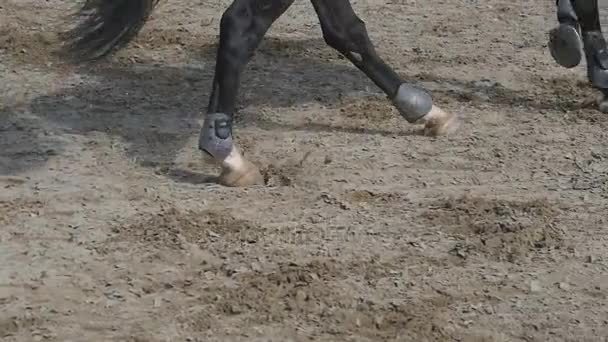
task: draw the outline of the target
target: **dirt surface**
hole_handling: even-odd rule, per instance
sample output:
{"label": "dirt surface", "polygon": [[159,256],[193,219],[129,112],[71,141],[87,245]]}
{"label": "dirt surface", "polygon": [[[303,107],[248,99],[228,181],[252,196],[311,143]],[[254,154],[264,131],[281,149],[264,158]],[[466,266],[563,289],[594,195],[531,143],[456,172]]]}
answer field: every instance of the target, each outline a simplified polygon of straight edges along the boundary
{"label": "dirt surface", "polygon": [[196,146],[201,111],[206,107],[213,70],[219,16],[229,1],[163,1],[138,39],[109,62],[77,68],[61,65],[52,55],[61,18],[70,8],[58,1],[2,0],[0,12],[0,341],[605,341],[608,331],[608,238],[607,229],[608,191],[608,117],[588,105],[596,94],[586,83],[584,65],[568,71],[553,64],[546,46],[547,32],[555,23],[552,1],[521,0],[357,1],[353,5],[364,20],[380,54],[406,79],[431,91],[438,105],[465,116],[464,126],[454,137],[428,138],[415,134],[417,128],[401,119],[378,88],[354,67],[325,45],[310,2],[298,1],[273,28],[243,76],[236,133],[240,145],[266,176],[268,185],[235,190],[207,182],[219,170],[203,159]]}

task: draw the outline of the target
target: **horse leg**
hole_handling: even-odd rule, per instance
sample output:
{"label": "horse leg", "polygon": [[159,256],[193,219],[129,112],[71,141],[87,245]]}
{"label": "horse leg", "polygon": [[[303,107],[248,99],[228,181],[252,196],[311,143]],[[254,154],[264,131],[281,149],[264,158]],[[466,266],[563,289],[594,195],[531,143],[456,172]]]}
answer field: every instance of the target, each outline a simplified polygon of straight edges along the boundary
{"label": "horse leg", "polygon": [[598,107],[601,112],[608,113],[608,50],[606,42],[601,29],[599,15],[598,0],[572,0],[574,8],[579,19],[579,24],[581,28],[583,45],[587,64],[587,76],[592,85],[602,93],[598,101]]}
{"label": "horse leg", "polygon": [[450,133],[458,128],[459,121],[457,116],[445,112],[433,104],[430,95],[424,91],[404,82],[397,73],[378,56],[366,30],[365,24],[355,13],[349,0],[311,0],[320,21],[324,38],[327,44],[342,54],[371,79],[378,87],[382,89],[391,100],[402,116],[410,123],[425,123],[425,135],[431,135],[435,136]]}
{"label": "horse leg", "polygon": [[608,114],[608,51],[606,42],[601,30],[599,15],[598,0],[557,0],[559,26],[550,32],[549,48],[553,57],[557,63],[568,68],[576,67],[580,62],[584,51],[587,64],[587,77],[593,86],[603,93],[598,101],[599,110]]}
{"label": "horse leg", "polygon": [[241,74],[270,26],[290,7],[294,0],[235,0],[223,14],[220,23],[220,33],[214,78],[206,116],[199,137],[199,149],[209,155],[222,166],[222,172],[218,179],[221,184],[228,186],[247,186],[262,183],[263,179],[257,167],[242,156],[235,145],[233,139],[233,120]]}

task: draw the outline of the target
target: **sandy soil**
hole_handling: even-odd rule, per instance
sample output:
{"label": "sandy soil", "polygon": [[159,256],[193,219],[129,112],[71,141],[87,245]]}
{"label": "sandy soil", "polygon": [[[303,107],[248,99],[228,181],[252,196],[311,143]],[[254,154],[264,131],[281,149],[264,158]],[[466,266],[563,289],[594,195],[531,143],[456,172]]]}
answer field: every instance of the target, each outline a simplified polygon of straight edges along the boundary
{"label": "sandy soil", "polygon": [[554,24],[553,1],[499,0],[388,1],[372,0],[354,2],[382,56],[407,79],[432,91],[438,105],[466,116],[458,136],[434,139],[418,136],[367,78],[324,44],[311,4],[299,0],[271,31],[244,75],[236,134],[247,155],[263,169],[268,186],[231,190],[207,182],[218,168],[205,162],[196,147],[200,112],[206,107],[213,67],[219,16],[229,1],[164,1],[137,40],[108,63],[72,69],[60,65],[52,56],[61,17],[70,8],[57,1],[3,0],[0,6],[0,335],[1,341],[605,341],[608,334],[608,242],[606,210],[608,206],[608,117],[588,105],[595,94],[586,82],[583,66],[568,71],[553,64],[546,46],[547,32]]}

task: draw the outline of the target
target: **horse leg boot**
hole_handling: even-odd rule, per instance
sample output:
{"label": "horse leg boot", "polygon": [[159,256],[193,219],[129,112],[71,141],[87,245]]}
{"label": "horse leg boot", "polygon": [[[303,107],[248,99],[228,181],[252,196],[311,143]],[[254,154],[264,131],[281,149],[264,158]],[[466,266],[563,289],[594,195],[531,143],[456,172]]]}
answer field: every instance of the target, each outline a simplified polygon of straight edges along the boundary
{"label": "horse leg boot", "polygon": [[248,186],[263,183],[263,178],[255,165],[244,158],[238,150],[233,139],[233,118],[235,110],[240,78],[244,68],[252,57],[256,49],[273,22],[277,19],[287,10],[294,0],[235,0],[223,14],[220,24],[220,36],[213,84],[206,116],[199,137],[199,149],[209,155],[222,166],[222,172],[218,179],[219,183],[228,186]]}
{"label": "horse leg boot", "polygon": [[560,65],[567,68],[572,68],[578,66],[582,58],[583,45],[578,22],[578,17],[573,6],[572,0],[557,0],[557,16],[559,25],[550,31],[548,44],[550,52],[554,60]]}
{"label": "horse leg boot", "polygon": [[604,37],[602,33],[599,16],[598,0],[573,0],[574,8],[579,19],[579,23],[581,27],[583,44],[587,65],[587,77],[594,87],[601,91],[602,95],[598,101],[598,107],[601,112],[608,113],[608,48]]}
{"label": "horse leg boot", "polygon": [[409,123],[425,123],[425,134],[434,136],[447,134],[457,129],[459,122],[457,116],[445,112],[433,104],[431,97],[428,93],[409,84],[403,82],[399,75],[378,56],[370,40],[364,23],[355,13],[349,0],[311,0],[320,21],[324,38],[327,44],[342,54],[364,73],[380,88],[386,93],[400,113]]}

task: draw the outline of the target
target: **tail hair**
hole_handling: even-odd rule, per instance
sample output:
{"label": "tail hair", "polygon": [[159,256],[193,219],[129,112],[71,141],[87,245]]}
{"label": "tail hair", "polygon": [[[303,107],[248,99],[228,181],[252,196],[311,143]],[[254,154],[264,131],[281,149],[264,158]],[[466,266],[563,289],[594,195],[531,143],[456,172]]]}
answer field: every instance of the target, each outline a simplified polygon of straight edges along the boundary
{"label": "tail hair", "polygon": [[75,16],[77,23],[73,28],[62,34],[63,45],[63,51],[66,56],[75,61],[91,61],[100,59],[122,48],[135,38],[151,14],[159,0],[86,0]]}

